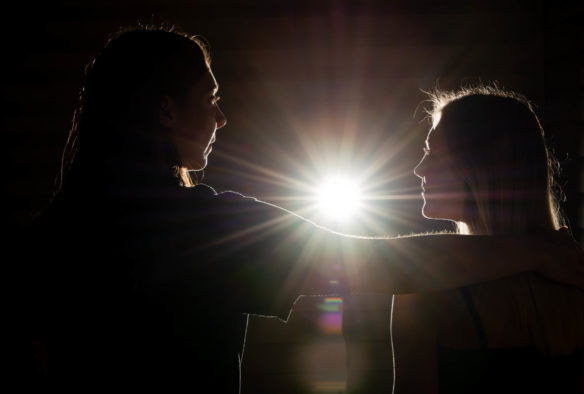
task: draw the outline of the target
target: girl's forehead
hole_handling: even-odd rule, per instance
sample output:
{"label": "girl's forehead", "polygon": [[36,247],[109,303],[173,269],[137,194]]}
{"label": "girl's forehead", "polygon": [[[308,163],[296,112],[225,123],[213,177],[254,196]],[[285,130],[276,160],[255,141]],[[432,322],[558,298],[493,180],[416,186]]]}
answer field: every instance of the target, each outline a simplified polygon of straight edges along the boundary
{"label": "girl's forehead", "polygon": [[440,122],[433,127],[429,131],[425,141],[426,148],[430,148],[430,144],[433,149],[442,148],[445,143],[443,136],[443,128]]}

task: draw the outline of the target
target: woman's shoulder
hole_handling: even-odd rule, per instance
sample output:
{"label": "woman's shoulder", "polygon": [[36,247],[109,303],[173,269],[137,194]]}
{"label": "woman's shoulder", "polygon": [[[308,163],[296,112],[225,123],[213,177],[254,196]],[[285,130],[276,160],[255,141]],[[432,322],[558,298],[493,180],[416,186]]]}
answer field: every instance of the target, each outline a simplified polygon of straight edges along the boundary
{"label": "woman's shoulder", "polygon": [[237,226],[245,226],[256,225],[259,227],[272,226],[285,223],[303,224],[310,225],[309,221],[295,213],[284,208],[266,201],[234,191],[223,191],[219,192],[209,185],[203,184],[199,184],[192,188],[185,189],[185,194],[188,206],[199,212],[202,217],[208,217],[214,221],[225,220]]}
{"label": "woman's shoulder", "polygon": [[211,186],[203,183],[200,183],[195,186],[188,188],[181,188],[184,194],[190,198],[206,200],[216,202],[223,202],[230,201],[232,202],[251,203],[262,202],[253,197],[247,196],[235,191],[223,191],[219,192]]}
{"label": "woman's shoulder", "polygon": [[190,206],[205,210],[209,209],[223,211],[227,213],[233,210],[279,210],[279,207],[273,206],[258,199],[235,191],[218,191],[210,185],[204,184],[198,184],[194,187],[190,188],[183,188],[182,195],[182,200]]}

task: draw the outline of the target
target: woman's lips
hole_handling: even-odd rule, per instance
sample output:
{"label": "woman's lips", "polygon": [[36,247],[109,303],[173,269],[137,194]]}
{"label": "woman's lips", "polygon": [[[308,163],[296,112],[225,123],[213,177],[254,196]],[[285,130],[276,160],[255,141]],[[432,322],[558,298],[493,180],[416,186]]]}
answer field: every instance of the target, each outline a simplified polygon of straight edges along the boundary
{"label": "woman's lips", "polygon": [[205,148],[205,152],[210,152],[212,149],[212,145],[216,140],[216,138],[214,134],[208,145],[206,149]]}

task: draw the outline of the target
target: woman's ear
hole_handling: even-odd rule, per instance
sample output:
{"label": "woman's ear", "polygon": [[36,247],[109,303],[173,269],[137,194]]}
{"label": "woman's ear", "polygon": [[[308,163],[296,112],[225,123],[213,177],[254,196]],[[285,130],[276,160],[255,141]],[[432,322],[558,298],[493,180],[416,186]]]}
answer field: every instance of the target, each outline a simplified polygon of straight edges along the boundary
{"label": "woman's ear", "polygon": [[177,109],[175,101],[171,97],[164,95],[161,100],[159,112],[159,119],[160,125],[166,128],[171,129],[176,127],[177,115]]}

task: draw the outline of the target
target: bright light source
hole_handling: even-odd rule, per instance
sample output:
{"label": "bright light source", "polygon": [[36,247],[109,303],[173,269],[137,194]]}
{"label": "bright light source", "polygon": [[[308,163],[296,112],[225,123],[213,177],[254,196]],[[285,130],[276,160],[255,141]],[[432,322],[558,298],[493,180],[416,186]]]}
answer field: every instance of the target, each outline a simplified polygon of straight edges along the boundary
{"label": "bright light source", "polygon": [[361,198],[361,194],[359,184],[347,178],[338,176],[334,176],[325,181],[318,193],[318,203],[320,210],[328,216],[340,220],[348,220],[360,208]]}

